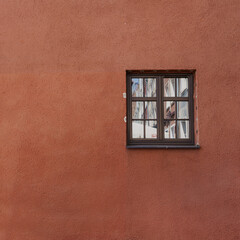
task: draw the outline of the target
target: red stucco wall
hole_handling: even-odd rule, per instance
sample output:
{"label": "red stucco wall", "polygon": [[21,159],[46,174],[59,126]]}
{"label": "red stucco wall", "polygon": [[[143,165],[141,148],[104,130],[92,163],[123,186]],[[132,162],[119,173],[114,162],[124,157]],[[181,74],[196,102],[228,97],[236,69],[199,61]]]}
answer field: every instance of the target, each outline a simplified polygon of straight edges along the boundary
{"label": "red stucco wall", "polygon": [[[240,4],[238,0],[209,1],[205,0],[141,0],[106,0],[102,1],[52,0],[0,0],[0,7],[0,240],[174,240],[240,240],[240,131],[239,70]],[[126,112],[126,105],[122,95],[126,88],[125,69],[196,69],[198,87],[200,150],[129,150],[125,149],[126,137],[126,126],[123,120]]]}

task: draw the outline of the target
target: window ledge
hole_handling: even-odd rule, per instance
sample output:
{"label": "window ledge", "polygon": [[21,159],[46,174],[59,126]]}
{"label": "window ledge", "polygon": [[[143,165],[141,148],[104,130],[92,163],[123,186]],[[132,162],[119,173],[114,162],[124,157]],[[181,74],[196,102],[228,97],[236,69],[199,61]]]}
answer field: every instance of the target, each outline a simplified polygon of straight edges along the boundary
{"label": "window ledge", "polygon": [[200,145],[127,145],[126,148],[129,149],[199,149],[200,147]]}

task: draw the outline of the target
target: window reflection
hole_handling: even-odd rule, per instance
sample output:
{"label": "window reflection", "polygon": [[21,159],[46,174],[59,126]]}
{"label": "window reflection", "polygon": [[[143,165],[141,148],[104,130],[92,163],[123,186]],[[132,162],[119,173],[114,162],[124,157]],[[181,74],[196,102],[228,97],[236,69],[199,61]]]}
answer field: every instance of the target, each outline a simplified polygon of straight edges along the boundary
{"label": "window reflection", "polygon": [[145,97],[156,97],[156,78],[148,78],[146,79],[145,80]]}
{"label": "window reflection", "polygon": [[167,139],[172,139],[176,138],[176,121],[164,121],[164,138]]}
{"label": "window reflection", "polygon": [[177,128],[178,138],[183,139],[189,138],[189,121],[178,121],[177,126]]}
{"label": "window reflection", "polygon": [[145,118],[148,119],[156,119],[157,117],[157,109],[156,102],[148,101],[146,101],[145,104]]}
{"label": "window reflection", "polygon": [[164,78],[164,97],[175,97],[175,78]]}
{"label": "window reflection", "polygon": [[146,121],[145,124],[145,134],[146,138],[157,138],[157,121]]}
{"label": "window reflection", "polygon": [[132,97],[143,97],[143,78],[132,78],[132,83],[131,81],[132,87]]}
{"label": "window reflection", "polygon": [[177,104],[177,118],[180,119],[185,119],[189,118],[189,114],[188,103],[187,101],[178,101]]}
{"label": "window reflection", "polygon": [[143,110],[144,112],[143,102],[138,101],[134,101],[133,103],[132,101],[132,118],[135,119],[143,119],[144,117],[144,115]]}
{"label": "window reflection", "polygon": [[177,97],[188,97],[188,78],[164,78],[164,97],[175,97],[175,88],[176,86]]}
{"label": "window reflection", "polygon": [[174,119],[175,117],[175,102],[173,101],[164,101],[164,119]]}
{"label": "window reflection", "polygon": [[177,89],[177,96],[180,97],[188,97],[188,78],[178,78],[176,79]]}
{"label": "window reflection", "polygon": [[144,127],[143,123],[145,122],[141,121],[134,121],[133,119],[132,124],[132,138],[144,138]]}

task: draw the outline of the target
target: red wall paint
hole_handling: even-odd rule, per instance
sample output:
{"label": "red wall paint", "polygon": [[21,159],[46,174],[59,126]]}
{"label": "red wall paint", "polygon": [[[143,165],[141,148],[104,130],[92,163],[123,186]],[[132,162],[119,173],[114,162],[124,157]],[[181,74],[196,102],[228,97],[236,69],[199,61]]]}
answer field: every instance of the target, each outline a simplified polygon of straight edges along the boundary
{"label": "red wall paint", "polygon": [[[240,204],[239,117],[239,36],[240,5],[238,0],[209,1],[205,0],[197,1],[156,0],[140,1],[114,0],[94,1],[54,0],[16,1],[0,1],[0,185],[0,240],[101,240],[203,240],[240,240]],[[200,150],[129,150],[125,149],[126,135],[126,126],[123,120],[126,113],[126,105],[122,95],[126,88],[125,69],[196,69],[198,88]]]}

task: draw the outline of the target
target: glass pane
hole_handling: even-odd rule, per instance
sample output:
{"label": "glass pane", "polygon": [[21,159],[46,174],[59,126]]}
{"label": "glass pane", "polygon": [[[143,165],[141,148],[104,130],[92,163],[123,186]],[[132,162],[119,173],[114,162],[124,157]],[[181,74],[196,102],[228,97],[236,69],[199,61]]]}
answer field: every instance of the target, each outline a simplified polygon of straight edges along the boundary
{"label": "glass pane", "polygon": [[145,137],[148,138],[157,138],[157,121],[146,121],[145,124]]}
{"label": "glass pane", "polygon": [[176,121],[164,121],[164,138],[167,139],[172,139],[176,138]]}
{"label": "glass pane", "polygon": [[134,100],[132,103],[132,118],[135,119],[143,119],[144,117],[144,111],[143,102],[137,101],[135,102]]}
{"label": "glass pane", "polygon": [[143,97],[143,78],[132,78],[132,97]]}
{"label": "glass pane", "polygon": [[175,79],[177,80],[177,96],[180,97],[188,97],[188,78],[179,78]]}
{"label": "glass pane", "polygon": [[157,117],[157,109],[156,102],[150,101],[146,101],[145,104],[145,118],[148,119],[156,119]]}
{"label": "glass pane", "polygon": [[188,119],[189,117],[188,102],[186,101],[178,101],[177,104],[177,118],[180,119]]}
{"label": "glass pane", "polygon": [[133,119],[132,124],[132,138],[144,138],[144,121],[134,121]]}
{"label": "glass pane", "polygon": [[164,78],[164,97],[175,97],[175,78]]}
{"label": "glass pane", "polygon": [[164,119],[175,119],[175,102],[173,101],[164,101]]}
{"label": "glass pane", "polygon": [[177,124],[177,128],[178,138],[185,139],[185,138],[189,138],[189,121],[184,120],[182,121],[178,121]]}
{"label": "glass pane", "polygon": [[146,79],[145,80],[145,97],[156,97],[156,78],[148,78]]}

